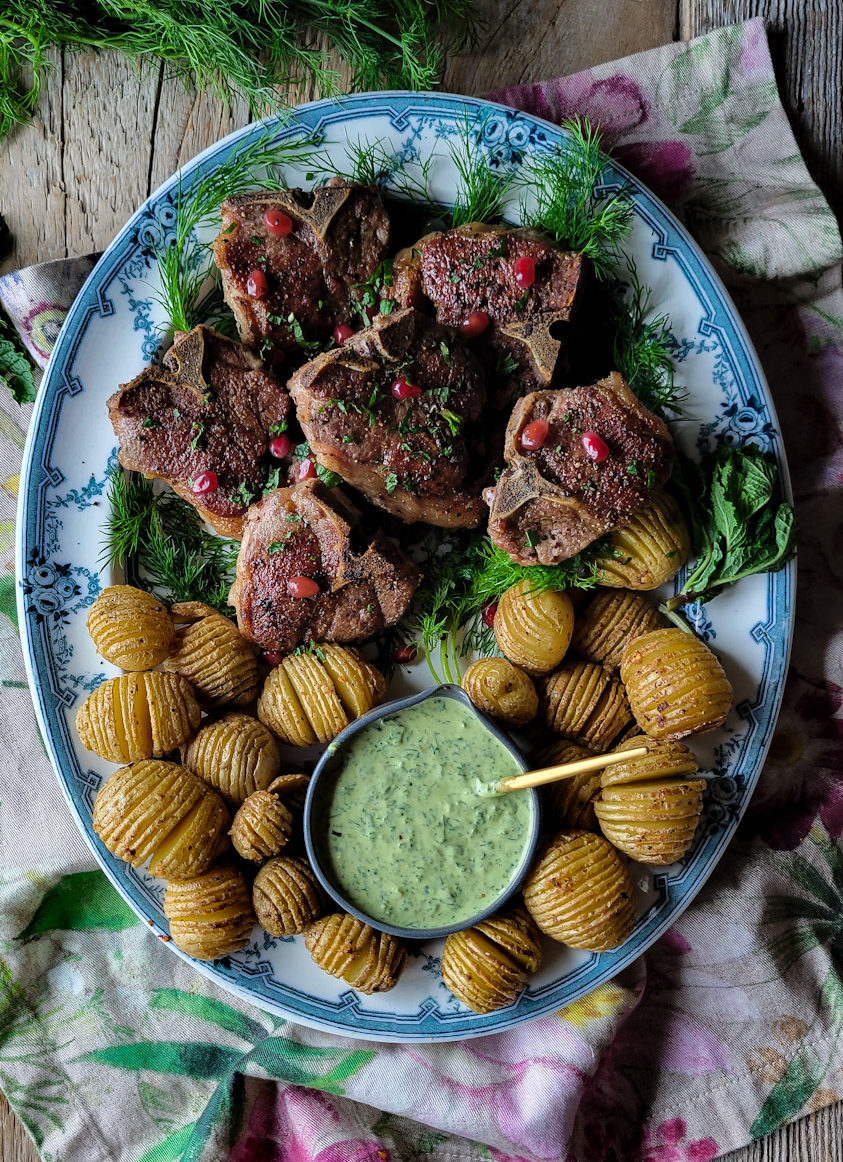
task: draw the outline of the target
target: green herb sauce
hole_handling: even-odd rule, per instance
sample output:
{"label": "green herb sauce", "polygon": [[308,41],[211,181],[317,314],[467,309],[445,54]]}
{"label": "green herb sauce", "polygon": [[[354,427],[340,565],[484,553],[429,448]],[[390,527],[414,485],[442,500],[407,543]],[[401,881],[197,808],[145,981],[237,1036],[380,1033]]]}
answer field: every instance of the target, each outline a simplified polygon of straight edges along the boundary
{"label": "green herb sauce", "polygon": [[523,860],[531,834],[532,806],[529,791],[494,796],[490,791],[500,779],[521,772],[515,759],[466,706],[453,698],[435,697],[384,718],[358,732],[339,755],[322,826],[330,876],[349,900],[372,918],[402,927],[421,929],[446,926],[470,919],[505,891]]}

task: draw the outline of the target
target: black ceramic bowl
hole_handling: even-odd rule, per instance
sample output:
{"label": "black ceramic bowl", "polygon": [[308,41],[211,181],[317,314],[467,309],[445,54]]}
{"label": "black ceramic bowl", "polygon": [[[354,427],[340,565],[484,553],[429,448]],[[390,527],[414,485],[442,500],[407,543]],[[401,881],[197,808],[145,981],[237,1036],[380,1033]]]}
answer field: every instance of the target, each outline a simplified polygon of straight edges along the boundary
{"label": "black ceramic bowl", "polygon": [[444,684],[417,694],[383,704],[354,721],[331,742],[317,764],[309,785],[303,816],[304,838],[308,859],[322,886],[341,908],[376,929],[409,939],[420,940],[437,938],[472,926],[499,910],[516,894],[533,861],[539,837],[540,817],[539,797],[534,789],[530,791],[532,808],[529,839],[522,862],[506,889],[477,914],[452,925],[435,928],[410,928],[395,926],[369,916],[348,900],[329,874],[327,859],[323,859],[324,837],[321,833],[322,822],[327,816],[327,807],[332,791],[332,780],[337,756],[352,737],[371,723],[396,712],[418,704],[433,696],[456,699],[471,710],[476,717],[509,751],[523,772],[530,768],[510,738],[473,705],[467,695],[458,685]]}

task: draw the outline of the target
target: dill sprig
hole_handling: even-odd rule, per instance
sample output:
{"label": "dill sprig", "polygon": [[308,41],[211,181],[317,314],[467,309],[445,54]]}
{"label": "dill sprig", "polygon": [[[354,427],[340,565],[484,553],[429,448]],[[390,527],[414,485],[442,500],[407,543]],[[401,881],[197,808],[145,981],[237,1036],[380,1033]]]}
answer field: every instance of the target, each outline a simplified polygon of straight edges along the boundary
{"label": "dill sprig", "polygon": [[459,182],[451,215],[451,224],[454,228],[473,222],[495,223],[501,221],[505,200],[515,181],[515,171],[502,171],[491,168],[488,158],[479,150],[472,138],[472,129],[478,127],[479,121],[471,127],[466,119],[462,132],[458,132],[456,138],[449,141],[449,151],[459,176]]}
{"label": "dill sprig", "polygon": [[201,601],[230,616],[227,597],[232,582],[239,544],[206,531],[194,508],[170,491],[155,493],[151,482],[139,475],[126,473],[120,468],[111,471],[107,495],[109,510],[102,560],[125,567],[129,575],[136,575],[144,587],[154,590],[167,602]]}
{"label": "dill sprig", "polygon": [[533,154],[526,159],[519,175],[519,184],[530,191],[532,202],[525,196],[521,208],[522,223],[542,230],[558,243],[588,256],[598,277],[605,278],[613,273],[619,258],[618,243],[630,233],[632,217],[632,195],[627,188],[602,190],[601,183],[610,161],[602,150],[602,135],[586,119],[578,117],[563,123],[568,135],[563,142],[547,151]]}
{"label": "dill sprig", "polygon": [[215,165],[209,172],[196,174],[188,183],[179,175],[175,201],[175,237],[170,246],[162,244],[153,248],[161,282],[160,300],[166,311],[169,328],[173,330],[188,330],[205,320],[201,302],[203,286],[214,269],[208,246],[197,239],[196,230],[219,216],[220,205],[225,197],[255,189],[279,188],[283,181],[283,166],[299,164],[308,159],[315,142],[310,135],[302,135],[281,141],[273,140],[275,134],[268,133],[241,146],[227,159]]}
{"label": "dill sprig", "polygon": [[47,49],[118,50],[140,68],[165,61],[168,73],[217,95],[228,105],[237,94],[245,98],[254,117],[281,108],[291,86],[309,81],[323,97],[341,92],[342,79],[337,69],[328,67],[319,37],[324,37],[351,71],[351,89],[389,88],[426,90],[435,86],[441,71],[444,44],[458,45],[474,34],[473,0],[288,0],[270,4],[265,0],[239,0],[235,6],[194,0],[5,0],[0,18],[0,137],[32,116],[47,67]]}
{"label": "dill sprig", "polygon": [[673,354],[675,347],[669,316],[665,314],[653,315],[651,310],[652,290],[642,285],[638,277],[636,264],[631,257],[627,257],[626,264],[629,280],[622,297],[611,311],[611,320],[614,327],[613,351],[615,368],[622,374],[627,384],[646,407],[665,417],[667,413],[680,414],[686,394],[675,385]]}

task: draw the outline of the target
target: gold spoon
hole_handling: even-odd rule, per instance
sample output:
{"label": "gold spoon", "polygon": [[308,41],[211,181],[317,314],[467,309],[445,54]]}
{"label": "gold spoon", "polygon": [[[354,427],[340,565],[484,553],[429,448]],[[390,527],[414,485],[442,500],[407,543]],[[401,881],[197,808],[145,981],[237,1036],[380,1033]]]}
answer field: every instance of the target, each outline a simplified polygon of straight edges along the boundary
{"label": "gold spoon", "polygon": [[648,748],[643,746],[630,749],[568,762],[506,778],[498,782],[495,788],[495,793],[501,793],[536,787],[581,774],[601,770],[606,767],[632,759],[645,756],[649,753]]}

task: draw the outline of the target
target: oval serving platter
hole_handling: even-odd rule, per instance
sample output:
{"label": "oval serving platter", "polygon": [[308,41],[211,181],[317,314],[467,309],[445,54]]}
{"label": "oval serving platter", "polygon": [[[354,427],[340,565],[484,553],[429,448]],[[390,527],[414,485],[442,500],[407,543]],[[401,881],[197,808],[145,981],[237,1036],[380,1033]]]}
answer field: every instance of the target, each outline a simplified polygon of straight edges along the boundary
{"label": "oval serving platter", "polygon": [[[106,474],[117,455],[105,399],[158,355],[164,320],[150,245],[173,239],[177,174],[147,200],[104,253],[68,314],[39,393],[24,457],[17,541],[18,604],[28,676],[43,737],[70,808],[110,881],[157,934],[167,936],[162,884],[110,856],[91,829],[94,796],[115,767],[83,749],[74,732],[75,713],[89,691],[117,671],[97,657],[84,626],[88,608],[113,574],[100,566],[107,513]],[[638,892],[639,922],[630,938],[613,952],[587,955],[547,941],[545,962],[515,1006],[480,1017],[452,998],[440,979],[441,942],[412,946],[407,970],[395,990],[368,998],[315,968],[300,937],[278,940],[256,928],[247,950],[211,965],[191,962],[220,986],[267,1010],[312,1026],[361,1038],[401,1041],[444,1041],[494,1032],[561,1007],[606,981],[646,950],[687,906],[716,866],[749,800],[768,749],[783,690],[791,636],[795,567],[746,579],[705,607],[689,607],[694,628],[718,652],[735,689],[735,707],[722,730],[691,741],[709,781],[702,819],[691,850],[679,864],[658,871],[630,864]],[[753,443],[775,456],[789,489],[780,431],[762,371],[742,323],[709,262],[671,213],[633,176],[613,162],[603,183],[629,186],[634,198],[633,230],[623,249],[635,260],[642,283],[651,287],[653,310],[670,314],[678,381],[688,396],[677,439],[691,455],[721,443]],[[505,169],[566,139],[563,129],[488,101],[434,94],[380,93],[302,105],[283,121],[251,125],[209,148],[183,170],[183,181],[209,172],[244,144],[269,131],[278,140],[316,132],[320,151],[348,169],[347,144],[376,141],[409,168],[432,154],[429,176],[434,199],[452,205],[457,177],[448,142],[467,128],[492,167]],[[420,661],[392,681],[389,697],[400,697],[431,685],[428,668]],[[306,163],[284,168],[285,184],[311,186]]]}

